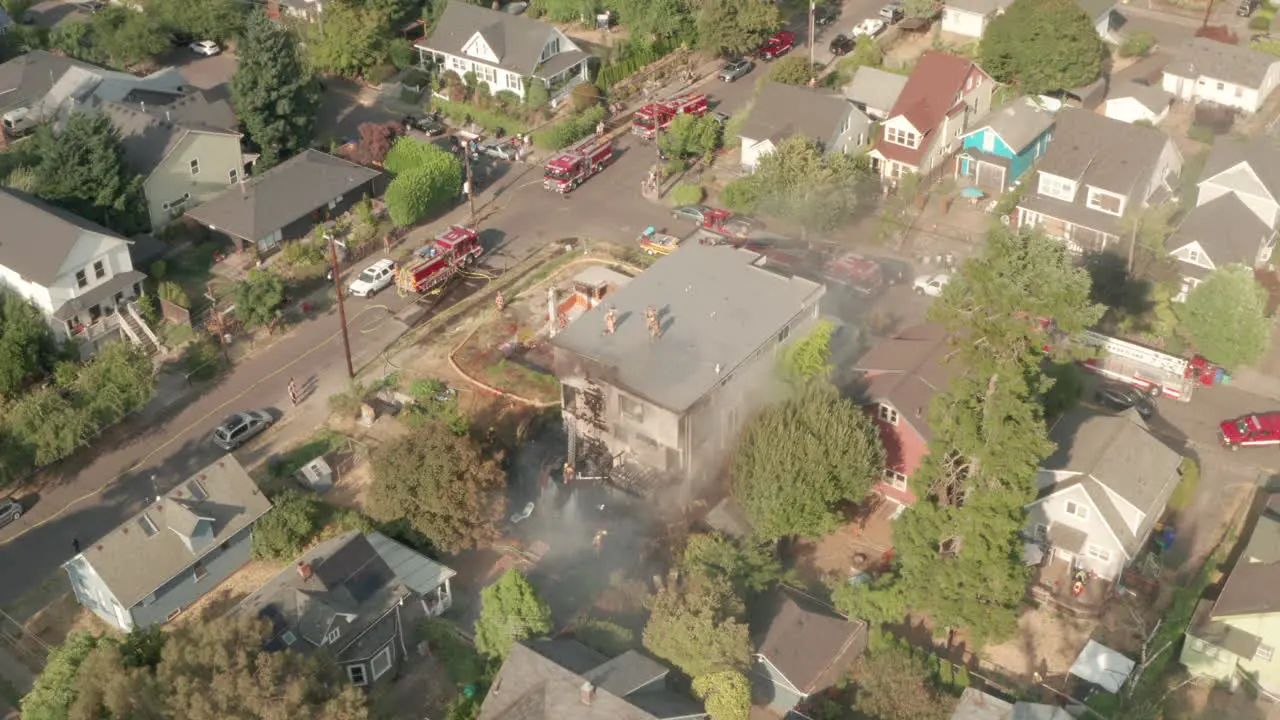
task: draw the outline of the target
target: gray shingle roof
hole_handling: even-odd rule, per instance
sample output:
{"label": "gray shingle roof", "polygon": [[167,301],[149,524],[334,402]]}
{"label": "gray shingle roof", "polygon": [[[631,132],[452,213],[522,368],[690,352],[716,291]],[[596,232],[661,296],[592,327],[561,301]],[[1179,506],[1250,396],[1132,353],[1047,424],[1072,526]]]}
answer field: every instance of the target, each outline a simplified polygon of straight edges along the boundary
{"label": "gray shingle roof", "polygon": [[104,227],[24,193],[0,187],[0,213],[6,233],[0,241],[0,264],[18,273],[24,278],[46,287],[58,277],[69,255],[82,237],[96,235],[128,242]]}
{"label": "gray shingle roof", "polygon": [[1173,103],[1173,95],[1157,87],[1133,82],[1125,82],[1117,85],[1108,92],[1108,100],[1131,98],[1136,100],[1153,113],[1160,113],[1166,110]]}
{"label": "gray shingle roof", "polygon": [[739,136],[757,141],[770,140],[777,142],[796,135],[800,135],[825,144],[833,139],[852,109],[847,99],[820,89],[772,82],[767,82],[761,89],[750,113],[739,132]]}
{"label": "gray shingle roof", "polygon": [[72,67],[97,69],[92,65],[37,49],[0,64],[0,113],[16,108],[28,106],[40,99],[49,91],[66,70]]}
{"label": "gray shingle roof", "polygon": [[899,96],[909,80],[908,76],[869,66],[860,66],[843,92],[850,101],[863,104],[868,108],[888,112],[895,104]]}
{"label": "gray shingle roof", "polygon": [[195,220],[236,237],[255,242],[309,215],[338,197],[351,192],[381,175],[379,171],[364,167],[316,150],[309,149],[229,190],[186,213]]}
{"label": "gray shingle roof", "polygon": [[969,687],[964,690],[956,707],[951,716],[950,720],[1010,720],[1012,713],[1012,704],[1008,702],[989,695],[976,688]]}
{"label": "gray shingle roof", "polygon": [[235,117],[226,101],[209,102],[203,94],[197,92],[174,98],[166,105],[155,104],[149,105],[107,101],[99,101],[93,106],[109,116],[120,134],[126,160],[134,171],[144,176],[152,174],[178,145],[191,133],[223,134],[238,137],[239,133],[234,130]]}
{"label": "gray shingle roof", "polygon": [[[554,32],[553,26],[522,15],[515,15],[456,0],[451,0],[428,38],[421,42],[418,47],[462,57],[486,65],[494,65],[481,59],[466,55],[461,51],[478,31],[498,59],[497,67],[526,76],[534,75],[538,67],[541,53]],[[560,71],[587,56],[580,49],[560,53],[566,58],[554,57],[549,62],[561,64]]]}
{"label": "gray shingle roof", "polygon": [[[684,412],[769,342],[775,341],[781,330],[816,305],[826,288],[809,280],[784,276],[756,264],[760,255],[731,247],[692,244],[669,255],[610,296],[607,302],[586,312],[553,340],[558,360],[567,352],[605,367],[611,384],[676,413]],[[657,341],[651,339],[644,316],[649,305],[657,309],[662,332]],[[614,335],[603,334],[605,315],[611,306],[617,308],[617,327]]]}
{"label": "gray shingle roof", "polygon": [[1012,0],[948,0],[945,4],[948,9],[955,9],[983,16],[989,16],[1001,10],[1005,9],[1011,4]]}
{"label": "gray shingle roof", "polygon": [[1247,164],[1274,199],[1280,200],[1280,149],[1272,138],[1265,135],[1244,140],[1226,137],[1218,138],[1213,145],[1201,176],[1201,182],[1206,181],[1241,164]]}
{"label": "gray shingle roof", "polygon": [[1134,203],[1133,195],[1149,180],[1165,148],[1171,141],[1167,135],[1153,128],[1130,124],[1081,109],[1063,108],[1057,114],[1053,140],[1037,168],[1041,171],[1073,180],[1083,185],[1093,186],[1128,197]]}
{"label": "gray shingle roof", "polygon": [[867,631],[865,624],[842,615],[832,608],[784,585],[780,585],[757,612],[762,616],[756,625],[763,627],[757,651],[797,689],[806,695],[821,691],[832,685],[866,649]]}
{"label": "gray shingle roof", "polygon": [[1174,250],[1194,240],[1199,243],[1215,266],[1238,263],[1252,268],[1264,243],[1275,233],[1231,191],[1195,207],[1185,217],[1166,246]]}
{"label": "gray shingle roof", "polygon": [[1179,77],[1194,79],[1204,77],[1250,88],[1260,88],[1269,68],[1280,60],[1276,56],[1252,49],[1246,46],[1230,45],[1205,38],[1193,38],[1174,51],[1175,59],[1165,68],[1164,72]]}
{"label": "gray shingle roof", "polygon": [[954,369],[945,363],[951,351],[945,326],[934,322],[906,329],[893,338],[880,341],[856,362],[855,368],[868,374],[867,399],[872,402],[886,402],[898,410],[901,422],[908,422],[924,440],[932,438],[926,414],[932,397],[945,389]]}
{"label": "gray shingle roof", "polygon": [[1256,563],[1241,561],[1232,570],[1225,582],[1213,610],[1213,617],[1217,618],[1264,613],[1280,612],[1280,599],[1274,589],[1280,586],[1280,563]]}
{"label": "gray shingle roof", "polygon": [[1054,115],[1030,99],[1020,98],[1000,107],[991,109],[985,116],[974,121],[966,135],[970,135],[988,128],[1001,138],[1015,153],[1019,153],[1053,126],[1055,121]]}
{"label": "gray shingle roof", "polygon": [[[171,579],[188,569],[205,554],[257,520],[271,508],[271,504],[233,455],[228,454],[202,470],[148,506],[82,552],[82,556],[124,607],[131,608]],[[193,551],[178,533],[187,527],[173,528],[165,523],[173,517],[167,508],[172,503],[182,503],[195,510],[194,514],[212,519],[212,540]],[[191,481],[198,481],[208,497],[197,502],[186,488]],[[149,537],[139,523],[144,517],[159,531]]]}

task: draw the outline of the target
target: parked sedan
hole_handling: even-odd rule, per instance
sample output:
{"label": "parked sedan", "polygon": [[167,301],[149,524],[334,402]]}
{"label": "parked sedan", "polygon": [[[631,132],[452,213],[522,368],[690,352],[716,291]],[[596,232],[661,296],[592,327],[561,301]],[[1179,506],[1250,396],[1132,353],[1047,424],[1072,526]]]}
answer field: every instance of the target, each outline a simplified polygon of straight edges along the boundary
{"label": "parked sedan", "polygon": [[829,50],[832,55],[837,57],[846,55],[853,50],[855,44],[854,40],[845,35],[837,35],[831,42],[829,46]]}
{"label": "parked sedan", "polygon": [[213,441],[218,447],[229,452],[239,447],[274,423],[273,415],[264,410],[255,410],[233,414],[228,417],[214,430]]}
{"label": "parked sedan", "polygon": [[708,206],[697,204],[674,207],[672,211],[672,217],[676,220],[685,220],[693,222],[697,224],[702,224],[706,213],[711,210]]}
{"label": "parked sedan", "polygon": [[206,40],[192,43],[189,47],[195,53],[204,56],[213,56],[217,55],[222,51],[216,42]]}
{"label": "parked sedan", "polygon": [[719,79],[725,82],[732,82],[747,75],[754,69],[755,63],[749,59],[742,58],[729,61],[718,74]]}
{"label": "parked sedan", "polygon": [[20,518],[24,511],[22,504],[15,500],[11,499],[0,500],[0,527],[4,527]]}
{"label": "parked sedan", "polygon": [[839,16],[839,7],[823,6],[815,8],[814,15],[814,21],[817,26],[824,27],[835,21]]}
{"label": "parked sedan", "polygon": [[482,155],[505,161],[515,161],[517,158],[516,148],[512,142],[499,141],[498,142],[482,145],[479,152]]}
{"label": "parked sedan", "polygon": [[395,262],[389,259],[381,259],[368,267],[349,285],[349,294],[358,297],[370,297],[388,286],[393,282],[395,274]]}
{"label": "parked sedan", "polygon": [[914,291],[918,294],[930,297],[938,297],[949,283],[950,279],[950,275],[946,273],[941,273],[936,275],[920,277],[916,279],[913,284]]}
{"label": "parked sedan", "polygon": [[884,20],[875,18],[867,18],[853,28],[852,35],[855,38],[865,36],[873,38],[882,33],[886,29],[886,24]]}
{"label": "parked sedan", "polygon": [[1115,383],[1108,383],[1098,388],[1095,394],[1095,402],[1104,407],[1116,411],[1123,411],[1133,408],[1146,420],[1155,414],[1156,406],[1151,397],[1132,387]]}
{"label": "parked sedan", "polygon": [[447,129],[443,123],[437,118],[428,116],[406,116],[402,122],[405,127],[425,134],[430,137],[434,137],[445,133]]}

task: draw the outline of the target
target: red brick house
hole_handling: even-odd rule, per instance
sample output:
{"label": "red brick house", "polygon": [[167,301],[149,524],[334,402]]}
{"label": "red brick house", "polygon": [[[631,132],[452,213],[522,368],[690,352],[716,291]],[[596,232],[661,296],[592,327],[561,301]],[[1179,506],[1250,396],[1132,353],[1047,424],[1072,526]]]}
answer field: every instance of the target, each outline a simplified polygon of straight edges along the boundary
{"label": "red brick house", "polygon": [[869,156],[883,180],[892,181],[907,174],[928,175],[943,168],[961,147],[961,138],[971,122],[989,111],[996,82],[971,60],[959,56],[927,50],[920,58],[884,123]]}
{"label": "red brick house", "polygon": [[945,327],[938,324],[925,324],[906,329],[893,338],[881,341],[856,363],[855,369],[863,373],[865,381],[864,408],[877,424],[886,453],[886,466],[883,480],[872,490],[903,509],[917,500],[908,483],[927,453],[931,434],[927,419],[931,398],[946,388],[950,375],[946,360],[950,351]]}

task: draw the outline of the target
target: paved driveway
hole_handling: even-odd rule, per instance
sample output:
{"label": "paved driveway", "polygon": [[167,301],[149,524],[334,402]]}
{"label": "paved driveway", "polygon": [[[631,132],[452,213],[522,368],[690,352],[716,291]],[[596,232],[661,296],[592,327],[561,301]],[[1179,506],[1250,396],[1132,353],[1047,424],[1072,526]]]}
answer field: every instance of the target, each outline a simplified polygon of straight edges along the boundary
{"label": "paved driveway", "polygon": [[179,68],[184,77],[192,86],[205,90],[211,90],[218,88],[224,92],[230,91],[219,87],[229,84],[236,68],[236,58],[234,52],[226,49],[220,54],[210,57],[197,54],[186,47],[176,47],[159,59],[162,66]]}

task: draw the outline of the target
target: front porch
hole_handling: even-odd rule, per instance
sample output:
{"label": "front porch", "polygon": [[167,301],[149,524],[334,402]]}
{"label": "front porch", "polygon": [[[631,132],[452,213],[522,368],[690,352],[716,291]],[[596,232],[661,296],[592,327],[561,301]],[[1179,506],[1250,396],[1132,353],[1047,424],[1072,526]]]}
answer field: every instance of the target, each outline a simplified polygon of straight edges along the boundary
{"label": "front porch", "polygon": [[444,582],[433,590],[420,596],[422,608],[427,617],[436,617],[441,615],[452,607],[452,600],[451,583],[449,578],[445,578]]}
{"label": "front porch", "polygon": [[1057,552],[1050,551],[1050,556],[1036,569],[1028,591],[1034,599],[1079,617],[1099,617],[1105,611],[1107,603],[1113,595],[1115,583],[1092,574],[1083,582],[1083,590],[1078,596],[1074,590],[1076,566],[1074,561]]}
{"label": "front porch", "polygon": [[1076,255],[1082,255],[1087,252],[1101,252],[1114,248],[1119,242],[1119,236],[1077,224],[1067,220],[1019,205],[1016,214],[1019,227],[1037,227],[1049,236],[1063,241],[1070,252]]}

